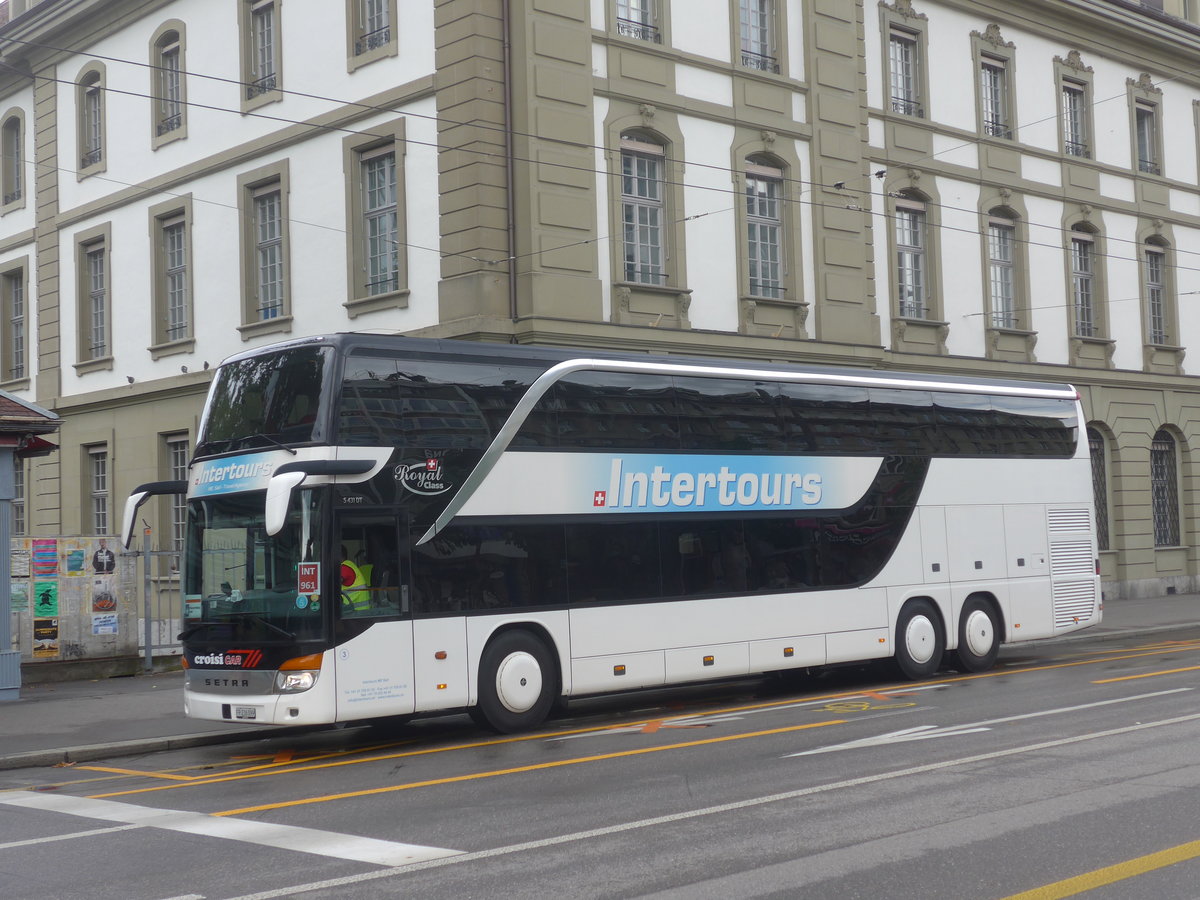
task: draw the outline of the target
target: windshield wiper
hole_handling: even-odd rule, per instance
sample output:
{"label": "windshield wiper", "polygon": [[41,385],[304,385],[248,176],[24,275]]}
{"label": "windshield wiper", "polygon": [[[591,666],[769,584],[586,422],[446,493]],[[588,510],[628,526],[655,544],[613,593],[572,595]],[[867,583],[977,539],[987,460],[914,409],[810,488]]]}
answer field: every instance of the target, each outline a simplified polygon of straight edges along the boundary
{"label": "windshield wiper", "polygon": [[[223,619],[237,619],[239,624],[244,624],[248,622],[254,622],[287,639],[294,642],[298,636],[273,624],[255,613],[241,612],[230,612],[224,614]],[[221,628],[229,623],[225,621],[218,621],[214,622],[202,622],[188,628],[179,634],[177,639],[181,641],[188,640],[206,629],[215,628]]]}
{"label": "windshield wiper", "polygon": [[264,433],[258,433],[245,436],[239,439],[240,444],[243,449],[246,449],[246,442],[251,440],[260,439],[265,442],[278,448],[286,451],[292,455],[297,455],[297,450]]}

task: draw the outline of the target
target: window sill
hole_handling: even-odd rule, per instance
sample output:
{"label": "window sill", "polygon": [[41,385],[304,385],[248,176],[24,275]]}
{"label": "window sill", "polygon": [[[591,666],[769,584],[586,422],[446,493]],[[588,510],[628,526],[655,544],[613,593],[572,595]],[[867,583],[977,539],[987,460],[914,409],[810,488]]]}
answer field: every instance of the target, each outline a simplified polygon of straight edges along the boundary
{"label": "window sill", "polygon": [[351,55],[347,57],[347,72],[352,73],[361,68],[382,59],[398,56],[398,42],[394,39],[380,46],[364,52],[358,55]]}
{"label": "window sill", "polygon": [[26,377],[15,379],[0,383],[0,390],[11,392],[26,390],[31,387],[31,378],[27,376]]}
{"label": "window sill", "polygon": [[179,127],[161,135],[156,133],[152,135],[152,150],[156,151],[164,146],[187,138],[187,126],[184,124]]}
{"label": "window sill", "polygon": [[278,333],[291,333],[293,318],[289,315],[284,315],[269,319],[240,325],[236,327],[244,342],[263,335]]}
{"label": "window sill", "polygon": [[195,338],[186,338],[178,340],[165,342],[153,345],[148,348],[152,359],[154,360],[182,353],[190,352],[194,350],[195,342]]}
{"label": "window sill", "polygon": [[111,371],[114,367],[114,361],[112,355],[98,358],[77,363],[73,365],[77,375],[83,375],[101,371]]}
{"label": "window sill", "polygon": [[611,321],[618,324],[687,329],[691,327],[688,315],[691,301],[691,291],[685,288],[629,282],[615,282],[613,286],[613,301]]}
{"label": "window sill", "polygon": [[392,309],[408,309],[410,292],[409,288],[403,288],[398,290],[376,295],[357,297],[343,304],[349,318],[353,319],[360,315]]}

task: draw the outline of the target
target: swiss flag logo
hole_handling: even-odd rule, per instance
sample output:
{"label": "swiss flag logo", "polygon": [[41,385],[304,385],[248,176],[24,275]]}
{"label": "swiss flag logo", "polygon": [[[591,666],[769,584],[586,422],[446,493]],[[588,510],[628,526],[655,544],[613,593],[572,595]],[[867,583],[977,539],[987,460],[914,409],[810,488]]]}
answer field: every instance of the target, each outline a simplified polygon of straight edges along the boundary
{"label": "swiss flag logo", "polygon": [[435,458],[428,458],[425,463],[425,467],[426,471],[435,472],[438,468],[438,460]]}
{"label": "swiss flag logo", "polygon": [[600,491],[595,491],[593,497],[593,507],[602,507],[606,505],[606,492],[602,490]]}

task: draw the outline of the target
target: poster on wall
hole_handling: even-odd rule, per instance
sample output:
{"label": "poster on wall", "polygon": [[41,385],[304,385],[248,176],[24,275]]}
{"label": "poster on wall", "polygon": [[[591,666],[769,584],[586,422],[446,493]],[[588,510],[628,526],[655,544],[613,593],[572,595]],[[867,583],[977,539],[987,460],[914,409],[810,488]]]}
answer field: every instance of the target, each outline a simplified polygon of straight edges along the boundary
{"label": "poster on wall", "polygon": [[92,563],[93,571],[98,574],[109,574],[114,572],[116,567],[116,557],[114,551],[108,547],[106,539],[101,538],[98,543],[98,546],[92,556]]}
{"label": "poster on wall", "polygon": [[48,581],[34,583],[34,615],[41,617],[55,617],[59,616],[58,586],[57,582]]}
{"label": "poster on wall", "polygon": [[34,577],[55,577],[58,572],[57,539],[33,539],[32,544],[32,573]]}
{"label": "poster on wall", "polygon": [[28,595],[28,589],[26,585],[22,584],[13,584],[11,588],[10,597],[10,609],[14,612],[20,612],[29,610]]}
{"label": "poster on wall", "polygon": [[76,547],[69,550],[65,553],[66,565],[66,574],[69,576],[78,576],[84,574],[84,570],[86,553],[83,548]]}
{"label": "poster on wall", "polygon": [[94,577],[92,584],[91,605],[92,613],[115,613],[117,609],[117,602],[112,576]]}
{"label": "poster on wall", "polygon": [[12,578],[23,577],[28,577],[30,573],[30,553],[28,549],[12,550],[10,563],[11,567],[10,574]]}
{"label": "poster on wall", "polygon": [[50,658],[59,656],[59,618],[36,618],[33,624],[33,643],[32,654],[34,658]]}
{"label": "poster on wall", "polygon": [[116,613],[92,615],[92,635],[114,635],[118,633],[118,617]]}

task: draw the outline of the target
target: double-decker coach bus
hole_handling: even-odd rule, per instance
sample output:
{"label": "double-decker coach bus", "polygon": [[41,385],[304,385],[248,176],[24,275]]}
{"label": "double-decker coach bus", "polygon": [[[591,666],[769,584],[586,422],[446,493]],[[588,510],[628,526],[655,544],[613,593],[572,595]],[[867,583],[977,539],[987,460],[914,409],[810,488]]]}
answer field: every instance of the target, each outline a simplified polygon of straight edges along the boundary
{"label": "double-decker coach bus", "polygon": [[1089,458],[1076,390],[1051,384],[485,344],[362,334],[339,334],[291,341],[236,355],[216,369],[186,482],[144,484],[129,498],[124,519],[127,544],[138,503],[155,494],[186,490],[188,513],[183,571],[186,713],[204,719],[283,724],[327,723],[462,708],[500,732],[534,727],[564,697],[889,657],[911,679],[932,675],[950,652],[956,667],[973,672],[991,667],[1001,642],[1049,637],[1097,623],[1101,615]]}

